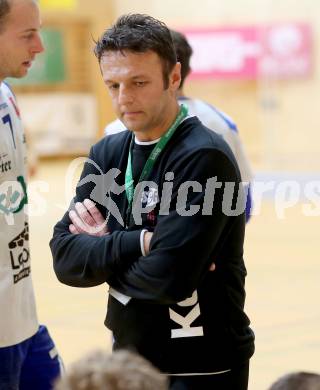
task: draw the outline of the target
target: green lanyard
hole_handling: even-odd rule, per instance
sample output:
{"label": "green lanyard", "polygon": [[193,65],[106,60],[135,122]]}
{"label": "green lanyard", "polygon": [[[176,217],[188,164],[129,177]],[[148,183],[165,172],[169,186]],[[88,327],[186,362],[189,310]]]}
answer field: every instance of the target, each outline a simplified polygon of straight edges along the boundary
{"label": "green lanyard", "polygon": [[[146,162],[138,182],[144,181],[150,173],[158,157],[165,147],[166,145],[173,135],[175,131],[182,121],[188,114],[188,108],[182,104],[179,112],[173,124],[161,138],[155,146]],[[134,135],[133,135],[130,146],[125,178],[125,186],[130,212],[134,196],[134,184],[132,168],[131,148],[133,144],[134,140]]]}

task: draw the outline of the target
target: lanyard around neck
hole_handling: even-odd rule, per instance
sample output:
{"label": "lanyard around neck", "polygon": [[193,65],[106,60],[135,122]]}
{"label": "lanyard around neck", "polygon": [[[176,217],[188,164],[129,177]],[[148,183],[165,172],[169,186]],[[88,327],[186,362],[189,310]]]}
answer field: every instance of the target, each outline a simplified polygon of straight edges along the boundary
{"label": "lanyard around neck", "polygon": [[[161,153],[173,135],[175,131],[182,121],[188,114],[188,109],[185,105],[181,105],[180,110],[174,122],[171,126],[158,142],[153,149],[148,159],[145,164],[139,179],[139,183],[145,180],[149,175],[152,170],[155,163],[158,157]],[[134,195],[134,184],[132,166],[132,162],[131,151],[134,140],[134,136],[133,134],[130,146],[127,165],[125,179],[125,185],[126,193],[130,209],[131,209]]]}

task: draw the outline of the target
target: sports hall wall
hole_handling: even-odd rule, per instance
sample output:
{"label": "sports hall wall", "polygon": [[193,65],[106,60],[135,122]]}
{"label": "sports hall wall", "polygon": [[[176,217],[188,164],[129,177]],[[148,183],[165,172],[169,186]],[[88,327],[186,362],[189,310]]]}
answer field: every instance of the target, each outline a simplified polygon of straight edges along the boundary
{"label": "sports hall wall", "polygon": [[[192,27],[257,25],[262,24],[294,22],[305,22],[311,26],[313,45],[312,50],[313,72],[306,78],[275,81],[262,78],[254,81],[220,80],[210,80],[190,82],[187,91],[190,95],[204,98],[229,114],[236,120],[247,150],[256,169],[291,171],[318,171],[320,167],[319,149],[320,133],[320,120],[317,114],[320,104],[319,40],[320,36],[320,4],[315,0],[300,1],[296,0],[240,0],[203,0],[195,1],[171,0],[156,1],[141,0],[134,2],[136,11],[150,13],[163,20],[169,25],[177,28]],[[132,2],[128,0],[117,1],[116,14],[132,11]]]}
{"label": "sports hall wall", "polygon": [[[74,0],[69,7],[55,7],[43,6],[44,26],[53,26],[63,31],[67,78],[61,83],[38,86],[20,86],[16,87],[23,100],[40,94],[44,95],[56,93],[65,96],[69,94],[82,94],[92,97],[91,104],[82,102],[82,107],[89,107],[96,117],[90,133],[80,144],[79,151],[83,152],[87,144],[103,134],[104,124],[114,118],[110,102],[101,79],[98,66],[92,53],[93,41],[115,18],[124,13],[133,12],[148,13],[166,22],[169,26],[177,29],[236,26],[244,26],[291,22],[309,24],[312,34],[312,45],[311,49],[312,71],[304,77],[277,80],[266,77],[261,77],[251,80],[239,79],[227,80],[221,79],[191,80],[187,83],[186,91],[189,95],[202,98],[229,114],[237,123],[249,156],[256,171],[271,171],[314,172],[320,169],[319,149],[320,137],[319,133],[320,123],[318,112],[320,98],[319,45],[320,12],[317,0],[284,0],[280,2],[273,0],[200,0],[196,1],[168,0],[89,0]],[[79,125],[79,131],[74,130],[72,137],[80,137],[81,130]],[[61,154],[69,154],[61,148]]]}

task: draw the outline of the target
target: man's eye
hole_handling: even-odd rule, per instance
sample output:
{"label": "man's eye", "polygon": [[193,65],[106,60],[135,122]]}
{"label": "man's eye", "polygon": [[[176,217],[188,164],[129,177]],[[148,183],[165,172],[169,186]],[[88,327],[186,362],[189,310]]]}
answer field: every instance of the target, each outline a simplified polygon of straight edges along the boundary
{"label": "man's eye", "polygon": [[118,84],[112,84],[107,87],[111,90],[116,90],[120,87],[119,86]]}
{"label": "man's eye", "polygon": [[140,87],[145,85],[147,83],[144,81],[137,81],[136,80],[135,85]]}
{"label": "man's eye", "polygon": [[33,36],[33,34],[29,34],[22,36],[23,39],[30,40]]}

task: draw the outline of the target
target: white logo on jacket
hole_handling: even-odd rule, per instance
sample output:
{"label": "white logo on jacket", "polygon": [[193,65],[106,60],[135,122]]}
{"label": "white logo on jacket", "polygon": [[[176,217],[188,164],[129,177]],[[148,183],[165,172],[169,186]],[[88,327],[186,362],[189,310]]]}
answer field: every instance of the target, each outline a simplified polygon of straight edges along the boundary
{"label": "white logo on jacket", "polygon": [[193,337],[200,336],[204,336],[203,328],[202,326],[192,327],[191,325],[201,314],[199,305],[197,291],[194,291],[193,295],[189,298],[183,301],[178,303],[177,305],[183,307],[193,307],[185,317],[175,312],[173,309],[169,308],[170,319],[177,324],[181,326],[181,328],[175,329],[171,329],[171,338]]}
{"label": "white logo on jacket", "polygon": [[148,191],[144,191],[142,194],[141,202],[144,207],[150,207],[156,205],[158,202],[159,201],[158,190],[157,188],[149,188],[149,190]]}

